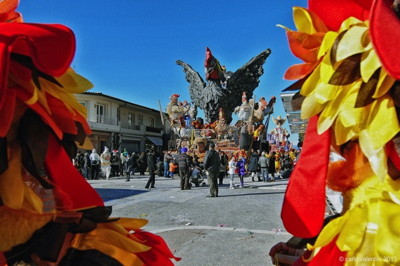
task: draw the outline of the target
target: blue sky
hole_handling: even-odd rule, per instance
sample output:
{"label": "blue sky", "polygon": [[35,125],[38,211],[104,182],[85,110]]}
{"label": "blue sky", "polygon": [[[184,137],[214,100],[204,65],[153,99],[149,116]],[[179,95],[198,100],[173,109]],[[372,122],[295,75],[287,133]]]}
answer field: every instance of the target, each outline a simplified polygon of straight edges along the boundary
{"label": "blue sky", "polygon": [[[177,93],[181,95],[180,100],[190,100],[187,83],[182,68],[174,63],[179,59],[189,64],[201,74],[205,73],[203,65],[207,45],[212,51],[214,56],[230,71],[235,71],[265,49],[269,48],[273,51],[264,65],[264,73],[254,94],[258,98],[263,96],[267,99],[274,95],[278,98],[273,116],[285,115],[279,95],[283,89],[293,82],[283,80],[283,73],[290,65],[301,62],[289,51],[285,31],[275,25],[281,24],[293,29],[292,6],[307,7],[307,0],[287,0],[277,1],[255,0],[251,1],[233,0],[210,1],[156,0],[147,1],[143,0],[87,0],[77,1],[55,0],[21,0],[17,11],[21,12],[25,22],[64,24],[72,29],[76,35],[77,45],[76,55],[72,65],[77,72],[90,80],[94,85],[93,91],[100,92],[158,110],[159,99],[164,110],[171,94]],[[291,136],[290,141],[297,143],[297,136]]]}

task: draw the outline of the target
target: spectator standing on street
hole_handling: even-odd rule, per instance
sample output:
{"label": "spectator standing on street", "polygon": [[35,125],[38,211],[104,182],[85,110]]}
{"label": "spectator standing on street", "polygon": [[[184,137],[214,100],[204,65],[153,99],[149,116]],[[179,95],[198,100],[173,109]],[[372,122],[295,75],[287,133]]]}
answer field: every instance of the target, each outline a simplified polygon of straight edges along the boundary
{"label": "spectator standing on street", "polygon": [[139,157],[138,159],[138,163],[140,175],[144,175],[147,168],[147,157],[146,152],[142,152]]}
{"label": "spectator standing on street", "polygon": [[230,179],[230,189],[234,189],[234,177],[236,170],[236,158],[233,154],[230,160],[229,159],[228,168],[228,172]]}
{"label": "spectator standing on street", "polygon": [[86,179],[89,179],[90,173],[91,164],[90,163],[90,157],[89,159],[90,154],[87,152],[85,152],[84,157],[84,162],[83,167],[84,171],[84,175]]}
{"label": "spectator standing on street", "polygon": [[258,164],[261,170],[261,175],[263,178],[263,182],[266,182],[268,179],[268,159],[265,155],[265,151],[264,153],[263,151],[258,161]]}
{"label": "spectator standing on street", "polygon": [[169,174],[172,180],[173,179],[175,178],[173,177],[175,172],[178,167],[178,166],[175,161],[176,160],[172,159],[169,164]]}
{"label": "spectator standing on street", "polygon": [[133,159],[131,155],[130,157],[128,153],[127,159],[124,165],[124,171],[127,183],[129,180],[130,182],[130,174],[132,170],[132,167]]}
{"label": "spectator standing on street", "polygon": [[98,175],[100,168],[100,157],[97,152],[96,149],[93,149],[92,152],[89,157],[90,158],[91,170],[91,179],[93,180],[98,179]]}
{"label": "spectator standing on street", "polygon": [[187,153],[188,149],[184,146],[181,150],[181,154],[178,155],[177,160],[178,165],[179,169],[180,183],[180,189],[183,190],[188,190],[190,189],[189,185],[190,169],[191,166],[189,157]]}
{"label": "spectator standing on street", "polygon": [[156,157],[156,175],[159,176],[163,176],[164,174],[164,167],[163,160],[162,160],[158,157]]}
{"label": "spectator standing on street", "polygon": [[219,185],[223,185],[223,179],[224,179],[226,175],[226,171],[228,163],[228,160],[226,155],[223,151],[219,150],[220,163],[219,180]]}
{"label": "spectator standing on street", "polygon": [[282,165],[281,161],[282,157],[280,152],[277,152],[275,155],[275,173],[276,173],[278,178],[281,178],[281,169]]}
{"label": "spectator standing on street", "polygon": [[240,153],[239,158],[236,164],[236,165],[238,169],[238,174],[240,181],[240,187],[243,188],[244,186],[244,177],[246,174],[246,159]]}
{"label": "spectator standing on street", "polygon": [[169,150],[165,152],[163,160],[164,168],[164,177],[169,177],[169,165],[171,161],[173,158],[171,154],[171,150]]}
{"label": "spectator standing on street", "polygon": [[111,164],[110,160],[111,158],[111,154],[109,151],[108,147],[105,146],[103,153],[100,155],[101,167],[102,173],[103,173],[106,180],[108,180],[110,176],[111,172]]}
{"label": "spectator standing on street", "polygon": [[77,154],[74,159],[74,165],[79,172],[80,173],[83,175],[84,175],[83,168],[84,161],[84,157],[83,153],[79,150],[78,149]]}
{"label": "spectator standing on street", "polygon": [[217,185],[220,166],[220,158],[218,154],[215,150],[215,145],[216,144],[212,143],[209,146],[209,150],[206,152],[204,160],[204,168],[207,172],[209,187],[210,185],[210,195],[206,196],[208,197],[218,197],[218,183]]}
{"label": "spectator standing on street", "polygon": [[135,152],[133,152],[131,156],[132,160],[132,171],[131,169],[132,175],[135,175],[135,173],[138,167],[138,158]]}
{"label": "spectator standing on street", "polygon": [[275,159],[276,161],[275,154],[276,156],[275,152],[272,152],[270,155],[268,166],[269,174],[267,174],[271,176],[271,178],[267,181],[275,181]]}
{"label": "spectator standing on street", "polygon": [[126,168],[126,165],[125,165],[128,159],[129,154],[128,153],[126,149],[126,147],[123,152],[122,152],[120,156],[121,166],[121,173],[123,176]]}
{"label": "spectator standing on street", "polygon": [[147,189],[151,188],[155,188],[155,180],[156,162],[155,155],[154,151],[150,151],[147,156],[147,165],[149,174],[149,178],[147,183],[145,187]]}
{"label": "spectator standing on street", "polygon": [[119,176],[120,172],[120,158],[118,152],[118,150],[113,150],[110,161],[111,161],[111,175],[112,177],[116,177]]}
{"label": "spectator standing on street", "polygon": [[254,150],[252,148],[251,155],[249,161],[248,171],[251,173],[252,180],[254,183],[255,179],[254,179],[257,174],[258,181],[262,181],[261,180],[258,173],[258,163],[259,157],[258,153]]}

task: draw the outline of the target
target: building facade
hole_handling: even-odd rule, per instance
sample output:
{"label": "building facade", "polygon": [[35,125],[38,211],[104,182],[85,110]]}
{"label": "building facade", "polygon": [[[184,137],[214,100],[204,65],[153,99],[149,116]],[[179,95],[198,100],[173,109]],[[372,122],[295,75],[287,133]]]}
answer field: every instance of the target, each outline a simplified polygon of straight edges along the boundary
{"label": "building facade", "polygon": [[285,92],[280,95],[282,100],[283,106],[285,110],[291,134],[299,134],[299,140],[303,140],[306,129],[308,123],[308,119],[301,119],[301,111],[299,110],[293,110],[292,103],[293,98],[294,98],[296,94],[297,93],[289,91],[291,92]]}
{"label": "building facade", "polygon": [[80,94],[74,94],[78,101],[87,108],[87,120],[92,130],[92,134],[90,139],[95,149],[100,152],[107,146],[111,150],[116,150],[123,151],[125,148],[130,153],[134,152],[139,153],[149,149],[154,149],[160,153],[163,149],[163,142],[164,128],[161,121],[160,111],[133,103],[104,94],[96,92],[87,92]]}

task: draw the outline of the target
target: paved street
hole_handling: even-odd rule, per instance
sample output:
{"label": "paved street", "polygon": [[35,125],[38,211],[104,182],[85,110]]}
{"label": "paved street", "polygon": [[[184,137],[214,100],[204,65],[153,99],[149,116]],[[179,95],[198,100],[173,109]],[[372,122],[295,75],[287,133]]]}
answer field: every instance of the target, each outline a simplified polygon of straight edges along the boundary
{"label": "paved street", "polygon": [[183,259],[175,265],[272,265],[268,253],[271,246],[280,241],[287,241],[291,236],[284,230],[280,217],[280,211],[287,180],[280,180],[270,183],[252,182],[250,176],[245,179],[246,188],[229,189],[229,180],[225,179],[224,184],[220,189],[218,198],[207,198],[209,191],[208,186],[198,187],[193,186],[191,190],[180,191],[179,186],[179,179],[172,179],[161,177],[156,178],[155,189],[149,190],[144,189],[148,176],[135,176],[127,183],[123,177],[111,178],[107,180],[89,180],[91,184],[99,193],[108,206],[113,206],[113,216],[136,217],[148,219],[149,223],[143,229],[161,235],[167,242],[175,255]]}

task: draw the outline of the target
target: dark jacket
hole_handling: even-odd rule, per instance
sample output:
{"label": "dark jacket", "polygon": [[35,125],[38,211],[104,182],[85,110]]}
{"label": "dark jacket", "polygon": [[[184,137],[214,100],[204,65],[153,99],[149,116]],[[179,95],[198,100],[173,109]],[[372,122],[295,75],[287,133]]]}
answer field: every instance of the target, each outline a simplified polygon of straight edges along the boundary
{"label": "dark jacket", "polygon": [[138,166],[138,161],[137,163],[138,159],[136,154],[132,154],[131,159],[132,157],[132,166],[133,168],[137,168]]}
{"label": "dark jacket", "polygon": [[156,170],[156,166],[155,157],[153,153],[149,153],[147,156],[147,163],[148,171],[151,172],[155,172]]}
{"label": "dark jacket", "polygon": [[84,155],[84,167],[86,168],[90,168],[91,166],[90,158],[89,157],[89,153],[86,152]]}
{"label": "dark jacket", "polygon": [[176,162],[178,163],[178,167],[181,169],[186,169],[188,170],[190,166],[190,162],[189,157],[186,153],[182,153],[177,156]]}
{"label": "dark jacket", "polygon": [[220,156],[219,156],[217,151],[213,150],[208,150],[206,153],[204,160],[204,169],[210,172],[217,173],[219,173],[220,167]]}
{"label": "dark jacket", "polygon": [[248,169],[249,172],[257,172],[258,166],[259,155],[256,153],[252,153],[250,157]]}
{"label": "dark jacket", "polygon": [[125,161],[124,168],[124,172],[129,173],[131,172],[132,168],[133,158],[130,156],[126,162]]}
{"label": "dark jacket", "polygon": [[268,168],[269,172],[273,174],[273,172],[274,174],[276,170],[275,167],[275,153],[273,153],[269,159]]}
{"label": "dark jacket", "polygon": [[147,156],[145,152],[142,152],[139,157],[138,160],[139,167],[141,167],[146,168],[147,166]]}
{"label": "dark jacket", "polygon": [[220,159],[220,172],[225,172],[227,171],[228,159],[226,155],[224,153],[223,155],[219,155]]}
{"label": "dark jacket", "polygon": [[165,162],[170,163],[170,162],[173,158],[171,154],[169,153],[165,153],[163,160]]}

